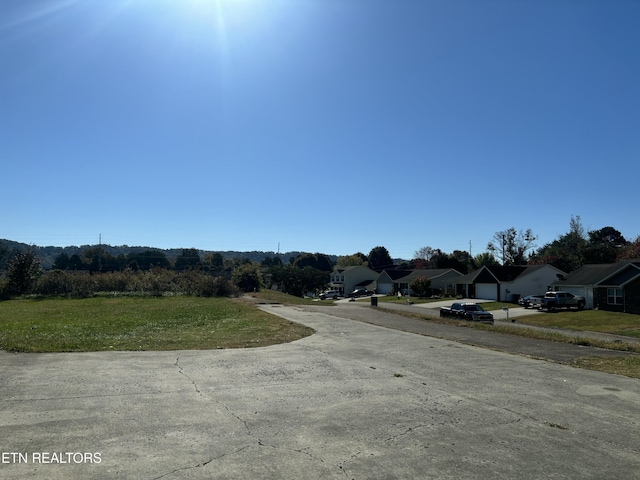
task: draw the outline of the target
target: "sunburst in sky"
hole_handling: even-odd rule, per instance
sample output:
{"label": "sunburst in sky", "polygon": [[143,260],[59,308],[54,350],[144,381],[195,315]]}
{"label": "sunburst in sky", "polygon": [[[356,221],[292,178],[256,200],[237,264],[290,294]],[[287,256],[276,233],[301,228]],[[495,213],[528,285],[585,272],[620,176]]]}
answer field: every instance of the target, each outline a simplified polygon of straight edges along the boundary
{"label": "sunburst in sky", "polygon": [[571,215],[580,215],[587,231],[612,226],[631,239],[640,234],[635,212],[640,142],[640,67],[637,61],[639,2],[479,2],[466,0],[392,1],[384,0],[9,0],[0,2],[0,122],[1,202],[0,237],[40,245],[91,244],[101,233],[104,243],[229,250],[292,250],[346,255],[384,245],[394,257],[410,258],[420,247],[482,251],[496,231],[531,228],[541,246],[568,231]]}

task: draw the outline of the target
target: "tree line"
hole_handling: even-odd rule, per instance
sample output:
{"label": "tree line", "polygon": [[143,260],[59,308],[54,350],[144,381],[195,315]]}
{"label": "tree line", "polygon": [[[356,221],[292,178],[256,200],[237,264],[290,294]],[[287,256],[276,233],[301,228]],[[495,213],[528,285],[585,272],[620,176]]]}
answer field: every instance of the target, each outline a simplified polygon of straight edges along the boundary
{"label": "tree line", "polygon": [[536,242],[537,237],[530,229],[518,231],[514,228],[498,231],[488,243],[486,251],[473,257],[467,252],[457,250],[450,254],[426,246],[416,251],[412,263],[417,268],[454,268],[462,273],[467,273],[486,265],[509,265],[550,264],[568,273],[577,269],[586,264],[597,264],[612,263],[625,259],[640,258],[640,235],[634,240],[628,240],[617,230],[610,226],[587,232],[582,224],[580,216],[571,216],[569,231],[556,239],[537,248]]}
{"label": "tree line", "polygon": [[468,251],[454,250],[451,254],[428,246],[415,251],[413,260],[394,262],[385,246],[376,246],[367,254],[360,252],[335,258],[321,253],[302,253],[284,263],[280,255],[267,256],[260,262],[246,258],[225,258],[218,252],[201,254],[197,249],[182,249],[181,253],[171,260],[159,249],[142,249],[123,254],[113,255],[100,246],[89,247],[82,251],[71,255],[62,252],[55,258],[52,269],[45,271],[35,249],[10,250],[0,241],[0,298],[28,294],[83,296],[105,291],[117,291],[158,294],[164,292],[203,295],[231,295],[271,288],[298,296],[328,288],[330,273],[334,267],[365,266],[380,272],[385,269],[436,269],[452,268],[462,273],[468,273],[485,265],[507,265],[550,264],[568,273],[585,264],[594,263],[610,263],[627,258],[640,258],[640,236],[631,242],[611,226],[586,232],[579,216],[572,216],[567,233],[538,248],[535,244],[537,237],[530,229],[518,231],[514,228],[496,232],[487,245],[486,251],[473,257]]}

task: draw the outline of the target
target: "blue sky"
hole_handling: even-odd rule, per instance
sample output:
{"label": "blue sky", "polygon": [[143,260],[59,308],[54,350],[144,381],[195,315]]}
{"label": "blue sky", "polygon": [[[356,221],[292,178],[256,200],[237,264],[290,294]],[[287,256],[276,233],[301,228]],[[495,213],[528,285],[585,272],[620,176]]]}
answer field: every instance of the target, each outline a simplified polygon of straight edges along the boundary
{"label": "blue sky", "polygon": [[102,243],[221,250],[305,251],[344,255],[384,245],[393,257],[410,258],[422,246],[482,253],[496,231],[531,228],[541,246],[568,232],[571,215],[579,215],[588,231],[612,225],[630,240],[640,235],[638,186],[640,182],[640,1],[629,0],[0,0],[0,237],[43,246]]}

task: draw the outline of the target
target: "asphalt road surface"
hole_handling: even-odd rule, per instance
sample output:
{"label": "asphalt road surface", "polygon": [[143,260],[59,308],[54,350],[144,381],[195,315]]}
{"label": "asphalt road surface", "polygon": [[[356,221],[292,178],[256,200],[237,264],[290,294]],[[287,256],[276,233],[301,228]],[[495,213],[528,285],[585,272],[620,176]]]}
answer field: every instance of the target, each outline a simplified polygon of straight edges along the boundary
{"label": "asphalt road surface", "polygon": [[314,328],[318,333],[296,342],[264,348],[238,350],[45,354],[0,354],[0,478],[34,479],[297,479],[581,479],[638,478],[640,470],[640,381],[601,373],[415,333],[353,320],[323,311],[266,304],[262,309]]}

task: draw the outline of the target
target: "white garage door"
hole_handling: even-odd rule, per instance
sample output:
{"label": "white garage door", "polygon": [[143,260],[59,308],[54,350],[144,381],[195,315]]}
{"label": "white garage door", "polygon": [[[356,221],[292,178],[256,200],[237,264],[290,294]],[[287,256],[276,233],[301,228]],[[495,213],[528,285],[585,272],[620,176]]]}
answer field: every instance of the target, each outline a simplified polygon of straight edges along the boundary
{"label": "white garage door", "polygon": [[497,300],[497,284],[485,284],[477,283],[476,286],[476,298],[481,299],[493,300]]}

